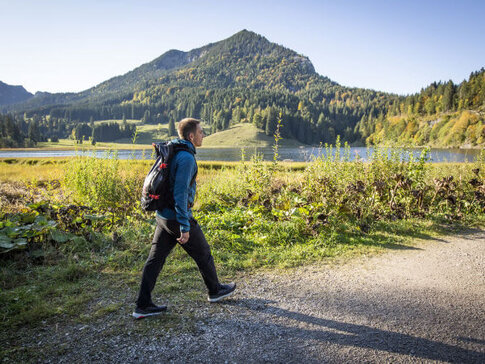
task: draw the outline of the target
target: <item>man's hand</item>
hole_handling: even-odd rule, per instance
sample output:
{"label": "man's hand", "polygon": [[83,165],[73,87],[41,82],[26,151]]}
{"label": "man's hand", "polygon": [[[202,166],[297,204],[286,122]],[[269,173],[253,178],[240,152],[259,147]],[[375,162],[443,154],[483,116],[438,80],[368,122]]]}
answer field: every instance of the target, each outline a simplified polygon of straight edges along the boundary
{"label": "man's hand", "polygon": [[181,232],[181,236],[177,240],[180,244],[184,244],[188,241],[190,236],[189,232]]}

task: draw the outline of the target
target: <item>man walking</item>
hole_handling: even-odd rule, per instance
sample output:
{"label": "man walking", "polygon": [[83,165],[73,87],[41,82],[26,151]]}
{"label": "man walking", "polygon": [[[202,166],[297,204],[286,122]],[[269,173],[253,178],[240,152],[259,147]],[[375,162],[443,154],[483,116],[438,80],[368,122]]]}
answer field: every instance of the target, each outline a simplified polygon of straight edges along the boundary
{"label": "man walking", "polygon": [[178,242],[196,263],[208,290],[208,302],[216,302],[231,295],[236,287],[235,283],[223,284],[219,282],[210,248],[200,227],[197,222],[192,216],[192,209],[196,191],[196,184],[197,164],[195,158],[196,148],[202,145],[204,134],[199,119],[187,118],[180,121],[178,125],[179,138],[172,142],[182,144],[187,148],[176,152],[170,164],[169,193],[173,195],[174,206],[156,212],[157,225],[149,256],[144,266],[140,288],[133,317],[140,318],[159,314],[167,309],[166,305],[158,306],[153,303],[151,293],[167,256]]}

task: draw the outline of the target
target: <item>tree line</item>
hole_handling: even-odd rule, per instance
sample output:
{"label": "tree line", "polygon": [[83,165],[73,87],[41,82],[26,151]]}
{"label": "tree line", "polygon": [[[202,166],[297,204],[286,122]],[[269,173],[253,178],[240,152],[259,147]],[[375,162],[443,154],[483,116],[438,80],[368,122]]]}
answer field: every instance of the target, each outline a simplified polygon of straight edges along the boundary
{"label": "tree line", "polygon": [[74,122],[68,119],[54,117],[50,115],[42,116],[35,114],[31,117],[15,115],[0,115],[0,148],[28,147],[34,147],[39,142],[45,142],[47,141],[56,142],[60,139],[70,138],[76,140],[79,144],[86,140],[94,144],[97,142],[109,142],[124,138],[132,138],[136,130],[136,126],[127,122],[124,117],[121,124],[114,122],[110,122],[95,124],[92,117],[89,123],[79,122]]}

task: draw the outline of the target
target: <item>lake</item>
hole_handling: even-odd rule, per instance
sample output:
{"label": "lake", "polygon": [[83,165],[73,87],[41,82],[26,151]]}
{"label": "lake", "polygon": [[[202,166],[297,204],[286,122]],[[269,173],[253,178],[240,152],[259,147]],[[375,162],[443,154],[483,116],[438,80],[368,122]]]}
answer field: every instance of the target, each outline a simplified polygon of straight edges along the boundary
{"label": "lake", "polygon": [[[430,154],[430,160],[435,163],[448,162],[472,162],[480,153],[480,149],[431,149]],[[20,158],[69,157],[82,154],[87,155],[92,155],[93,151],[57,150],[28,150],[14,151],[2,150],[0,153],[0,158]],[[197,150],[197,159],[208,161],[237,161],[241,160],[241,148],[201,148]],[[325,149],[320,149],[316,147],[302,147],[298,148],[280,148],[279,153],[280,157],[279,160],[304,161],[309,161],[313,158],[326,153]],[[139,159],[150,159],[150,151],[134,150],[118,150],[118,159],[128,159],[132,158]],[[249,147],[244,149],[245,156],[246,160],[256,153],[261,154],[264,160],[273,160],[273,152],[272,148],[261,148]],[[354,160],[358,158],[365,161],[369,159],[368,155],[374,152],[374,148],[356,147],[350,148],[350,159]],[[408,159],[411,153],[418,158],[423,149],[413,148],[402,151],[403,158]],[[106,151],[100,150],[95,153],[99,157],[106,157]],[[344,153],[343,147],[340,154]]]}

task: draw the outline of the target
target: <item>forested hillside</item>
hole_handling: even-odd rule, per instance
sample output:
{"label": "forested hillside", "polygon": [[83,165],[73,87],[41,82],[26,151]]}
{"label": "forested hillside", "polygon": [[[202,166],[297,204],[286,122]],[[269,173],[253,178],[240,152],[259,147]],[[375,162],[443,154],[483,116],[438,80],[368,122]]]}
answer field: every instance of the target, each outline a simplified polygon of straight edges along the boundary
{"label": "forested hillside", "polygon": [[122,76],[115,77],[88,90],[75,94],[54,94],[38,93],[26,102],[7,107],[12,121],[22,129],[37,128],[43,138],[87,138],[89,132],[94,143],[101,134],[94,132],[94,121],[113,119],[137,119],[149,124],[167,123],[172,124],[184,117],[190,116],[203,119],[210,125],[211,132],[225,130],[231,125],[242,122],[252,123],[272,136],[280,119],[282,137],[292,138],[306,144],[333,143],[339,134],[344,141],[358,144],[386,142],[403,145],[444,145],[483,144],[484,71],[473,73],[468,81],[456,86],[452,82],[432,84],[418,94],[406,97],[365,89],[344,87],[317,73],[308,58],[282,46],[272,43],[258,34],[244,30],[229,38],[188,52],[172,50]]}
{"label": "forested hillside", "polygon": [[363,117],[356,127],[356,132],[361,135],[363,139],[372,144],[385,143],[422,146],[426,145],[447,147],[454,146],[470,146],[485,145],[485,68],[473,73],[468,78],[457,86],[451,80],[446,83],[434,83],[423,89],[420,93],[409,96],[390,106],[386,112],[375,110]]}

